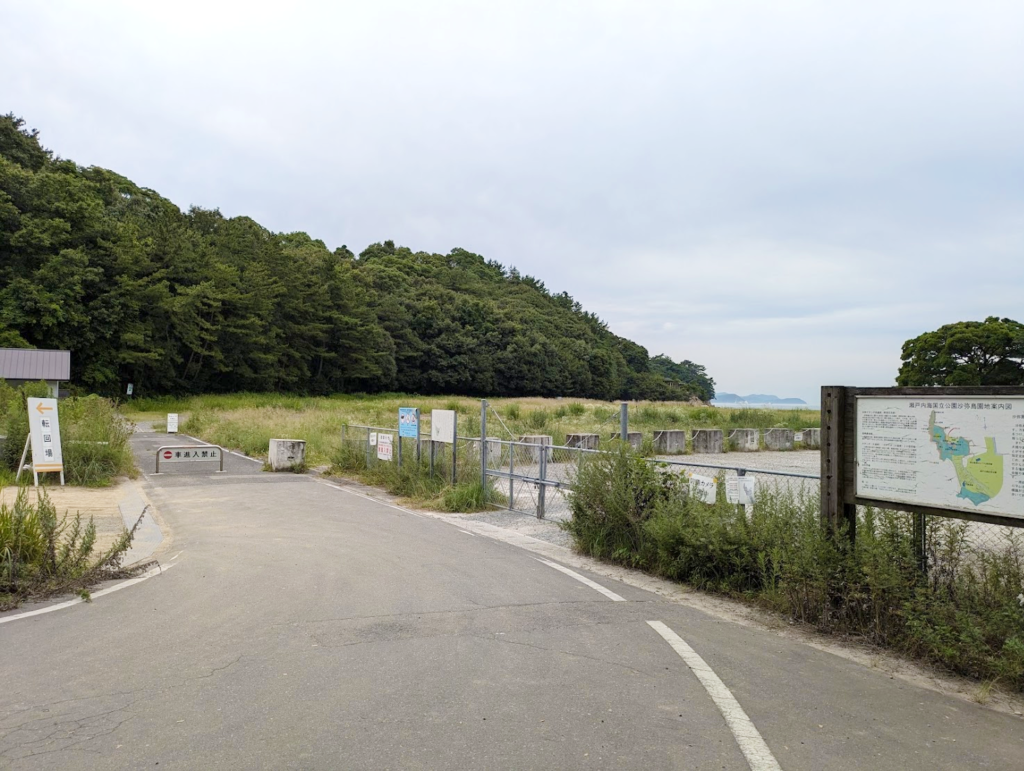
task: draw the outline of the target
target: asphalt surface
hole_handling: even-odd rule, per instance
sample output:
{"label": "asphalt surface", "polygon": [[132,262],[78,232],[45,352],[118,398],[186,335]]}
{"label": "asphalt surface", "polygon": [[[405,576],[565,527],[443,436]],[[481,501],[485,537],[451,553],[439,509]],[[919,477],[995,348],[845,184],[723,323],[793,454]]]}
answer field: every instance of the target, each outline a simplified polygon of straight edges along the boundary
{"label": "asphalt surface", "polygon": [[0,624],[0,767],[24,769],[221,768],[442,769],[744,769],[750,767],[728,722],[685,660],[646,622],[661,621],[688,643],[729,689],[783,770],[1024,768],[1024,724],[1020,718],[891,678],[885,673],[755,628],[740,626],[601,576],[577,571],[625,600],[618,602],[511,544],[475,535],[441,520],[390,507],[304,476],[262,473],[260,463],[228,455],[225,474],[180,465],[152,476],[152,455],[167,436],[137,435],[146,491],[172,532],[170,547],[159,555],[166,572],[93,602]]}

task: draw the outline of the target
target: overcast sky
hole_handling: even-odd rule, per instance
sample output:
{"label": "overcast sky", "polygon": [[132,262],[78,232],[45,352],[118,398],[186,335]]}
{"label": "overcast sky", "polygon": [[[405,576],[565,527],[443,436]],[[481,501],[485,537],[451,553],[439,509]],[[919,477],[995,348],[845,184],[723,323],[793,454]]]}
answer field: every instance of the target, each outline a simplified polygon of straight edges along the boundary
{"label": "overcast sky", "polygon": [[193,204],[253,218],[274,231],[302,230],[334,247],[345,244],[355,251],[388,238],[414,249],[444,252],[460,246],[538,277],[554,292],[567,291],[621,334],[659,353],[704,364],[722,391],[798,396],[817,404],[820,384],[892,385],[903,341],[946,323],[997,315],[1024,321],[1024,6],[1020,1],[802,2],[439,2],[28,2],[0,0],[0,111],[21,115],[61,157],[114,170],[186,207]]}

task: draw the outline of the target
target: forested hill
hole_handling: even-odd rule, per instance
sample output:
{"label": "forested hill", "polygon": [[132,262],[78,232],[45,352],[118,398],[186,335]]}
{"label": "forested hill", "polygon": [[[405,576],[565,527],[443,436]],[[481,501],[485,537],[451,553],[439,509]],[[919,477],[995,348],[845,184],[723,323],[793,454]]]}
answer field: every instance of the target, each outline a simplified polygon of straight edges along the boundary
{"label": "forested hill", "polygon": [[251,390],[314,393],[394,390],[426,394],[549,395],[606,398],[711,398],[714,384],[700,366],[657,358],[653,365],[646,349],[611,332],[567,294],[551,294],[540,281],[460,248],[445,255],[414,252],[385,240],[356,255],[344,246],[333,251],[304,233],[274,234],[247,217],[225,218],[219,211],[194,208],[183,214],[173,203],[109,170],[82,167],[47,152],[19,118],[0,116],[0,347],[70,348],[75,385],[102,393],[121,393],[130,381],[138,394]]}

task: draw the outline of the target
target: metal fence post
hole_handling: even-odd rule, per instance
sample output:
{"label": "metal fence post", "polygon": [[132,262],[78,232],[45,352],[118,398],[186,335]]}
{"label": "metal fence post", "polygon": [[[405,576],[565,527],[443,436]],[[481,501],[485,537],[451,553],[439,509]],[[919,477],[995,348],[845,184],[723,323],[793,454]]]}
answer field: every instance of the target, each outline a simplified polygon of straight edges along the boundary
{"label": "metal fence post", "polygon": [[417,429],[416,442],[416,458],[417,466],[419,466],[421,459],[421,441],[420,422],[421,416],[419,408],[415,408],[416,425]]}
{"label": "metal fence post", "polygon": [[515,448],[514,443],[509,442],[509,453],[510,457],[509,466],[509,499],[508,506],[509,510],[513,510],[514,494],[514,452]]}
{"label": "metal fence post", "polygon": [[453,425],[452,460],[451,479],[451,483],[454,488],[457,482],[457,443],[458,445],[457,413],[456,412],[453,421],[454,425]]}
{"label": "metal fence post", "polygon": [[435,442],[431,439],[429,442],[429,447],[428,451],[429,459],[429,470],[430,478],[433,479],[435,472]]}
{"label": "metal fence post", "polygon": [[371,462],[370,458],[371,454],[370,434],[371,432],[369,428],[366,429],[365,452],[365,464],[367,469],[369,469]]}
{"label": "metal fence post", "polygon": [[538,519],[543,519],[545,515],[545,502],[547,484],[543,483],[546,478],[547,462],[547,445],[539,445],[540,450],[539,473],[540,482],[538,491],[537,512]]}
{"label": "metal fence post", "polygon": [[488,401],[485,399],[481,401],[481,440],[480,453],[481,469],[482,503],[487,504],[487,472],[488,462],[487,429],[486,424]]}
{"label": "metal fence post", "polygon": [[622,402],[620,406],[620,437],[623,442],[628,441],[628,402]]}

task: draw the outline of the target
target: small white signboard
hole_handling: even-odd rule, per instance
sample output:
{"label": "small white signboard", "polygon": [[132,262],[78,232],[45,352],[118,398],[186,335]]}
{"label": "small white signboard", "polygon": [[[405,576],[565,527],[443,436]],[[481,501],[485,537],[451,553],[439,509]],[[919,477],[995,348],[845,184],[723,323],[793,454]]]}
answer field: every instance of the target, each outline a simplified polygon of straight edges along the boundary
{"label": "small white signboard", "polygon": [[432,441],[454,444],[456,439],[456,412],[453,410],[432,410],[431,415],[431,437]]}
{"label": "small white signboard", "polygon": [[58,415],[57,400],[52,398],[39,398],[29,397],[27,401],[30,429],[30,437],[32,448],[32,467],[36,485],[38,485],[38,474],[45,472],[60,473],[63,485],[63,473],[62,450]]}
{"label": "small white signboard", "polygon": [[174,413],[169,413],[167,416],[167,433],[178,433],[178,414]]}
{"label": "small white signboard", "polygon": [[210,446],[206,447],[166,448],[161,451],[160,456],[160,463],[203,461],[219,461],[221,458],[221,448],[216,446]]}
{"label": "small white signboard", "polygon": [[802,432],[795,432],[794,435],[794,442],[801,442],[801,444],[804,440],[804,433]]}
{"label": "small white signboard", "polygon": [[392,443],[393,437],[389,434],[382,433],[377,436],[377,459],[391,462],[393,458],[393,445]]}
{"label": "small white signboard", "polygon": [[691,495],[698,500],[711,505],[715,504],[717,496],[717,483],[714,477],[703,476],[694,474],[689,477],[689,486]]}
{"label": "small white signboard", "polygon": [[370,446],[377,446],[378,442],[378,434],[375,432],[369,432],[369,442]]}
{"label": "small white signboard", "polygon": [[756,478],[751,476],[735,477],[728,477],[726,480],[726,498],[728,503],[733,504],[749,505],[754,503],[756,495]]}

